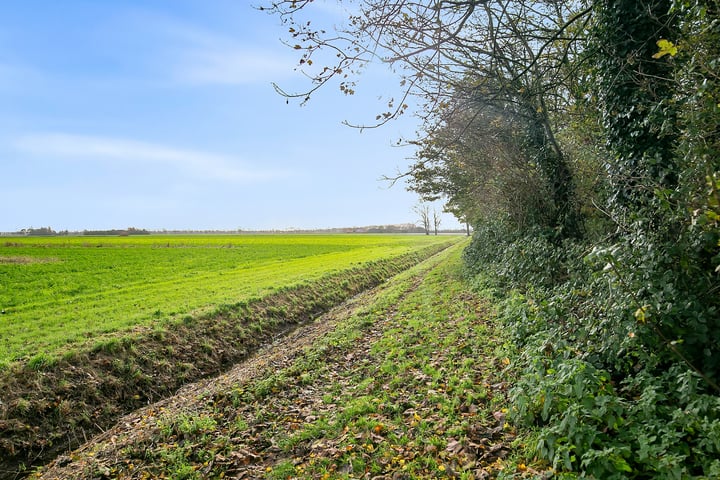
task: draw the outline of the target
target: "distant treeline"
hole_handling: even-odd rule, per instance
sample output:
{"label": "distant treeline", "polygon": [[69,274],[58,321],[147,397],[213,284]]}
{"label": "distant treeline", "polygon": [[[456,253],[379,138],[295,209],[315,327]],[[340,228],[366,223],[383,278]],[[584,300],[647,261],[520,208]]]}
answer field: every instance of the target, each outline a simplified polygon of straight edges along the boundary
{"label": "distant treeline", "polygon": [[[406,233],[411,234],[426,233],[423,228],[411,223],[405,224],[381,225],[319,229],[300,229],[296,228],[265,230],[245,230],[241,229],[229,230],[149,230],[130,227],[123,229],[68,231],[69,230],[56,231],[50,227],[35,228],[31,227],[15,232],[0,232],[0,236],[125,236],[159,234],[165,235],[182,234],[216,234],[220,235],[235,234],[264,234],[313,233],[378,233],[399,234]],[[464,230],[440,229],[438,233],[465,233]]]}
{"label": "distant treeline", "polygon": [[138,229],[131,227],[127,229],[123,230],[114,229],[110,230],[85,230],[81,233],[84,235],[93,236],[109,235],[114,236],[146,235],[152,233],[144,229]]}
{"label": "distant treeline", "polygon": [[95,230],[84,230],[81,232],[73,232],[66,230],[60,231],[56,231],[50,227],[46,227],[34,228],[30,227],[16,232],[12,232],[4,235],[17,236],[75,236],[79,235],[96,236],[119,236],[142,235],[148,235],[152,233],[144,229],[139,229],[132,227],[125,229]]}

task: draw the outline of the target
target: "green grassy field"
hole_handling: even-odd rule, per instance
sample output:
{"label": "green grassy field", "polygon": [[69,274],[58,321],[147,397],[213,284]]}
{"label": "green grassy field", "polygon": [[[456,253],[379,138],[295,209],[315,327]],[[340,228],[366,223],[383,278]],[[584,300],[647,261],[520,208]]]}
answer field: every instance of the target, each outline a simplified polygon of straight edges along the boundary
{"label": "green grassy field", "polygon": [[302,283],[370,261],[394,257],[435,243],[452,241],[449,237],[394,235],[229,235],[223,236],[56,237],[48,238],[12,238],[0,243],[0,318],[0,366],[41,354],[54,354],[64,348],[89,341],[105,334],[129,329],[136,325],[151,325],[210,311],[219,307],[263,296],[277,289]]}

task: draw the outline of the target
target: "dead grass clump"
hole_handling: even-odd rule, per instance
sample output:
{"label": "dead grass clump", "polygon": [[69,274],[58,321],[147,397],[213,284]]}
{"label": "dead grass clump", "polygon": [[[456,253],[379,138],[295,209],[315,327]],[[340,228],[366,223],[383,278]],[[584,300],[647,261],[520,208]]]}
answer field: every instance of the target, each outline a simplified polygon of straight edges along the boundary
{"label": "dead grass clump", "polygon": [[52,263],[59,262],[59,259],[51,257],[43,257],[21,256],[0,256],[0,264],[35,264]]}

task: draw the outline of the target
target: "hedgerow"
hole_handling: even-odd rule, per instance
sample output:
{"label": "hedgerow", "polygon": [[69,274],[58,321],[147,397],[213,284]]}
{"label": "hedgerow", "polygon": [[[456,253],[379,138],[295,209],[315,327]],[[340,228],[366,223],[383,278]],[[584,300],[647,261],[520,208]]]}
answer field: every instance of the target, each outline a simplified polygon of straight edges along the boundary
{"label": "hedgerow", "polygon": [[[478,287],[492,287],[500,300],[499,316],[514,347],[514,387],[511,392],[510,419],[520,426],[532,427],[535,433],[527,455],[545,459],[559,476],[586,478],[717,478],[720,474],[720,399],[710,382],[679,354],[673,340],[664,345],[658,338],[656,321],[649,312],[637,306],[638,294],[644,299],[664,293],[650,282],[645,293],[633,290],[607,260],[644,255],[638,250],[630,251],[619,245],[603,248],[579,242],[568,242],[561,246],[537,236],[519,237],[497,235],[489,242],[490,228],[478,232],[465,256],[468,271]],[[670,310],[683,310],[684,315],[697,306],[686,296],[678,296],[666,307]],[[636,276],[647,280],[648,276],[636,271]],[[500,229],[496,224],[492,229],[496,235]]]}
{"label": "hedgerow", "polygon": [[[510,419],[534,430],[527,454],[546,461],[560,478],[650,478],[659,479],[720,478],[720,151],[720,3],[716,0],[606,0],[593,3],[593,19],[588,26],[583,55],[587,63],[583,118],[602,127],[595,133],[606,148],[592,159],[600,158],[604,169],[599,179],[582,182],[593,187],[583,208],[592,205],[605,220],[587,222],[584,236],[571,238],[538,227],[524,228],[500,218],[486,218],[477,225],[474,239],[465,256],[468,272],[478,286],[494,288],[501,300],[500,316],[514,345],[513,368],[515,378]],[[590,138],[569,122],[562,138],[581,144]]]}

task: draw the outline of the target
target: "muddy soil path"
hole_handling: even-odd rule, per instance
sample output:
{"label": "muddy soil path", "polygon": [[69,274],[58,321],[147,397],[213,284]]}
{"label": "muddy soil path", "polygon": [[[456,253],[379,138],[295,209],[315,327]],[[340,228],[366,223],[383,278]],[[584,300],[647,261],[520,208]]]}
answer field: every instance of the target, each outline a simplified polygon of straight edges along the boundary
{"label": "muddy soil path", "polygon": [[488,478],[502,468],[502,461],[509,453],[513,432],[505,425],[502,407],[505,386],[496,375],[503,365],[492,355],[493,341],[486,304],[466,291],[458,277],[459,245],[435,256],[381,286],[357,296],[314,321],[276,339],[225,374],[183,387],[176,395],[124,416],[115,426],[36,473],[32,478],[53,479],[84,478],[393,478]]}

